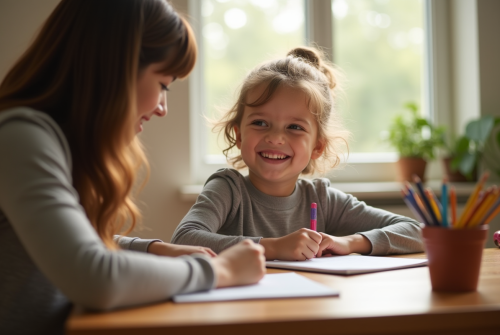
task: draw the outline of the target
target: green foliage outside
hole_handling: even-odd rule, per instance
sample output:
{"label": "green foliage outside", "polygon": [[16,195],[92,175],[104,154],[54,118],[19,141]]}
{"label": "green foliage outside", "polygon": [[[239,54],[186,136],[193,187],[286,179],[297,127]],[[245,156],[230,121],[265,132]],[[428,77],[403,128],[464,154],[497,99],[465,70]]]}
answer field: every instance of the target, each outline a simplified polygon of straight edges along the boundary
{"label": "green foliage outside", "polygon": [[445,146],[444,135],[445,131],[444,127],[436,127],[430,124],[428,120],[419,116],[417,103],[408,103],[404,106],[407,108],[408,113],[404,115],[402,114],[396,116],[390,126],[388,141],[398,152],[401,157],[407,157],[422,158],[426,160],[431,160],[435,158],[437,149]]}
{"label": "green foliage outside", "polygon": [[[353,142],[349,144],[351,152],[390,152],[394,149],[381,139],[380,134],[386,130],[391,119],[401,112],[401,106],[408,101],[420,101],[421,97],[423,45],[423,2],[419,0],[394,0],[390,1],[368,0],[347,0],[348,10],[343,18],[337,17],[334,22],[334,62],[342,68],[346,76],[346,98],[342,99],[339,107],[348,128],[353,134]],[[384,25],[384,20],[391,20],[388,26]]]}

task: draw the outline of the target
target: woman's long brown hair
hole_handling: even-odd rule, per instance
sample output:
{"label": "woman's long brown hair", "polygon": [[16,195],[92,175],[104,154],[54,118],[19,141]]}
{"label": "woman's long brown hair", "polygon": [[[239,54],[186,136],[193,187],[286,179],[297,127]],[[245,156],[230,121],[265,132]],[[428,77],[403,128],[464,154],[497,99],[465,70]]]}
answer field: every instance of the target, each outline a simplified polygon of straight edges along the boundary
{"label": "woman's long brown hair", "polygon": [[140,71],[152,63],[164,63],[163,73],[180,78],[187,76],[194,66],[197,51],[194,36],[187,22],[177,14],[165,0],[62,0],[47,20],[32,44],[8,73],[0,86],[0,111],[19,106],[26,106],[50,115],[61,127],[70,145],[73,163],[73,185],[79,194],[81,203],[91,223],[107,246],[114,249],[113,235],[121,232],[127,226],[125,234],[132,230],[141,217],[132,193],[138,171],[148,164],[139,141],[135,135],[135,125],[137,121],[136,84]]}

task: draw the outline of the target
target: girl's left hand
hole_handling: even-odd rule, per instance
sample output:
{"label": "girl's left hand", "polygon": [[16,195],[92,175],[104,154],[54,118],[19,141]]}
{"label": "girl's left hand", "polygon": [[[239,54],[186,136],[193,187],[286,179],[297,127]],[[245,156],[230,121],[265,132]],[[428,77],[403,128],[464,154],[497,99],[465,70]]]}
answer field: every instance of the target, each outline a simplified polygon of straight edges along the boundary
{"label": "girl's left hand", "polygon": [[321,232],[322,238],[316,257],[328,256],[337,255],[347,255],[351,253],[369,254],[372,248],[371,243],[367,238],[360,234],[346,236],[342,237],[332,236]]}
{"label": "girl's left hand", "polygon": [[193,254],[198,253],[204,254],[210,257],[214,257],[218,255],[209,248],[205,247],[198,246],[178,245],[156,241],[151,243],[148,248],[148,253],[163,256],[175,257],[183,255],[189,255]]}

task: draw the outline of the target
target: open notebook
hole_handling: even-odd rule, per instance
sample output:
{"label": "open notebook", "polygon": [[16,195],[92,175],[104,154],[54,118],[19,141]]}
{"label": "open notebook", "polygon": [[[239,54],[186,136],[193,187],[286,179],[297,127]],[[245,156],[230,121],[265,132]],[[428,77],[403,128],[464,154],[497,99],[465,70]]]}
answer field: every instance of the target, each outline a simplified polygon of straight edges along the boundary
{"label": "open notebook", "polygon": [[292,273],[267,274],[259,283],[252,285],[215,289],[210,291],[193,293],[177,295],[173,297],[173,301],[177,303],[200,302],[229,301],[236,300],[262,299],[283,298],[318,297],[329,296],[338,296],[340,292],[324,285],[316,282],[298,274],[291,272]]}
{"label": "open notebook", "polygon": [[315,272],[334,274],[343,274],[345,275],[367,273],[423,266],[427,265],[427,259],[396,258],[358,255],[347,255],[345,256],[336,256],[317,258],[304,261],[267,261],[265,265],[269,268],[275,268]]}

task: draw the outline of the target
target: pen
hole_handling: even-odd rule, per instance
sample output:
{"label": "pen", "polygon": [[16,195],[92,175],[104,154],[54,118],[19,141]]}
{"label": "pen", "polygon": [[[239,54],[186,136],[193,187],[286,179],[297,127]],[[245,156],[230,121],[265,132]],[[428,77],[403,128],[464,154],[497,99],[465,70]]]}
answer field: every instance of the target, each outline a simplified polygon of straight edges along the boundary
{"label": "pen", "polygon": [[311,203],[311,208],[310,225],[310,229],[316,231],[317,231],[317,204],[315,203]]}

